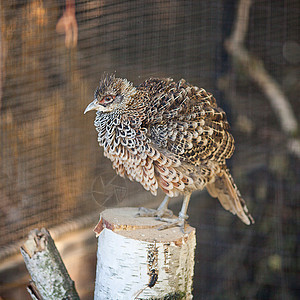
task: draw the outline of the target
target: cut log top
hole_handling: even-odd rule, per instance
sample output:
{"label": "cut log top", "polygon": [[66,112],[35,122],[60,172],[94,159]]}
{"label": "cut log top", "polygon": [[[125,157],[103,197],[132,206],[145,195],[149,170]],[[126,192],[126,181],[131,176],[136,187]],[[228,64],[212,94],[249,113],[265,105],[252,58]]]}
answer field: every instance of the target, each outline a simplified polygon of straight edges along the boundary
{"label": "cut log top", "polygon": [[185,227],[185,233],[182,232],[179,227],[177,227],[161,230],[157,228],[166,223],[157,220],[153,217],[134,217],[138,212],[138,208],[123,207],[125,208],[119,208],[107,209],[101,213],[99,222],[96,226],[94,231],[98,237],[104,228],[110,229],[125,237],[142,241],[151,242],[155,241],[164,243],[173,242],[177,245],[180,245],[183,241],[189,239],[190,234],[195,234],[195,229],[187,224]]}

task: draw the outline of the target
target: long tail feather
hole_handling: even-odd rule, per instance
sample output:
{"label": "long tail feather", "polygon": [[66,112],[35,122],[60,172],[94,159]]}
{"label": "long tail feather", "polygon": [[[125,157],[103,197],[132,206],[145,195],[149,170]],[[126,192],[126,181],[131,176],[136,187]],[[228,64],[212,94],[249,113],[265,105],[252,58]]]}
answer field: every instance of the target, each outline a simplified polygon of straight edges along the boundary
{"label": "long tail feather", "polygon": [[254,223],[254,219],[250,214],[244,200],[241,195],[235,184],[231,175],[228,169],[223,169],[220,173],[216,175],[214,182],[206,185],[207,189],[209,193],[212,197],[218,198],[222,206],[233,214],[238,216],[245,224],[249,225]]}

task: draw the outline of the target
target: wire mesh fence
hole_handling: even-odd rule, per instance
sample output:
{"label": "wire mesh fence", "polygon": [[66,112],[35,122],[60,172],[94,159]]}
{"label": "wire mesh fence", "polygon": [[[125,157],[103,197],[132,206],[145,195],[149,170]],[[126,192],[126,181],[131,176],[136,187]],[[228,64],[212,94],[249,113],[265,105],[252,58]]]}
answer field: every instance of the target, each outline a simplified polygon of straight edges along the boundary
{"label": "wire mesh fence", "polygon": [[[182,78],[213,93],[228,115],[236,141],[236,152],[230,164],[237,182],[257,221],[255,226],[246,228],[230,215],[222,210],[217,202],[204,194],[193,196],[190,222],[198,229],[198,244],[194,291],[194,299],[296,299],[297,284],[296,280],[297,266],[293,263],[297,257],[296,227],[298,223],[300,190],[299,158],[287,147],[288,139],[280,127],[280,123],[266,96],[234,58],[229,57],[224,44],[234,27],[238,1],[126,1],[94,1],[17,0],[0,2],[1,41],[0,160],[0,252],[25,237],[32,228],[45,226],[49,228],[91,214],[107,206],[126,205],[138,194],[147,202],[154,200],[139,185],[117,177],[97,144],[92,115],[84,116],[83,111],[92,98],[94,89],[103,73],[116,72],[116,76],[125,77],[137,84],[149,77],[171,77],[177,80]],[[277,1],[266,0],[252,2],[245,45],[250,53],[261,60],[269,73],[278,83],[290,102],[296,116],[300,116],[299,96],[299,1]]]}

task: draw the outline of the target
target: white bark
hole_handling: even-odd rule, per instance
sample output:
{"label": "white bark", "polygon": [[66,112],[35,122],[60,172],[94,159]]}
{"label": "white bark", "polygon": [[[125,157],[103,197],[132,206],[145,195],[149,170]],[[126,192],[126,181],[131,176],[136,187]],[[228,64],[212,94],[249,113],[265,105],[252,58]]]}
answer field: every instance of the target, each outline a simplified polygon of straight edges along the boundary
{"label": "white bark", "polygon": [[[191,288],[192,290],[192,280],[194,269],[194,254],[196,242],[195,237],[195,229],[187,225],[186,234],[182,233],[179,228],[174,228],[158,231],[157,227],[163,223],[158,221],[153,218],[135,218],[134,215],[139,211],[135,208],[119,208],[117,209],[110,209],[103,212],[99,223],[95,231],[99,234],[98,243],[96,283],[94,299],[98,300],[107,299],[116,299],[120,300],[125,299],[139,299],[162,298],[167,295],[180,295],[183,297],[177,299],[192,299]],[[148,286],[152,280],[153,287]],[[157,281],[153,280],[157,275]]]}
{"label": "white bark", "polygon": [[31,231],[27,240],[21,248],[21,252],[23,256],[26,266],[31,276],[33,282],[29,285],[28,290],[33,300],[34,299],[45,299],[49,300],[66,299],[80,299],[75,289],[74,284],[69,275],[63,263],[52,238],[47,230],[43,228],[41,231],[36,229]]}

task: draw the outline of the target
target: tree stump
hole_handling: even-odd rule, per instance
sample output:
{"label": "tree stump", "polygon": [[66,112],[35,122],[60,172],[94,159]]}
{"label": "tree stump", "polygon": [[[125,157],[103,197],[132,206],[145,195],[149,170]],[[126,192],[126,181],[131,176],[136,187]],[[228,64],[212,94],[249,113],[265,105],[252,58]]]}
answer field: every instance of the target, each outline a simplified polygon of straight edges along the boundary
{"label": "tree stump", "polygon": [[116,208],[106,210],[101,213],[99,222],[94,230],[98,237],[97,267],[96,274],[95,299],[120,299],[164,299],[192,299],[192,281],[194,270],[194,255],[196,243],[195,233],[195,229],[186,224],[185,233],[181,232],[180,228],[176,227],[167,229],[160,231],[156,229],[165,223],[158,221],[151,217],[134,217],[139,210],[136,208]]}

